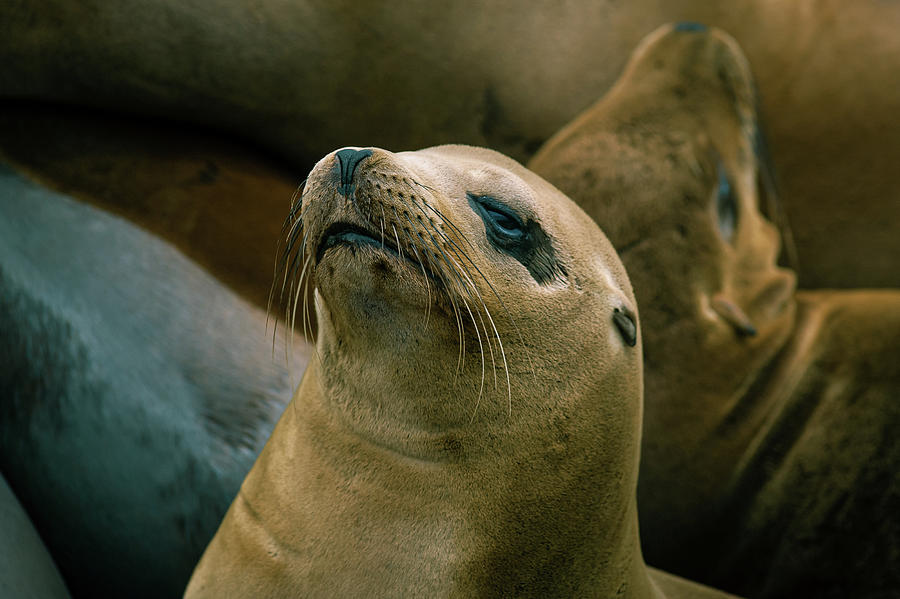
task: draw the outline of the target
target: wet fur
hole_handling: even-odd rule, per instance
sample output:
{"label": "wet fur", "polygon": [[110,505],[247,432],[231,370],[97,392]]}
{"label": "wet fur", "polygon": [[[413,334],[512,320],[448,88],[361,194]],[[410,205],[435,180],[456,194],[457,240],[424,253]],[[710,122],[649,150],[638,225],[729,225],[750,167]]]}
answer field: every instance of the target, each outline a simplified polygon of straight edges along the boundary
{"label": "wet fur", "polygon": [[40,531],[75,596],[178,596],[198,557],[290,396],[290,385],[283,357],[273,358],[263,313],[242,301],[170,247],[120,220],[29,182],[5,167],[0,172],[0,355],[0,467]]}
{"label": "wet fur", "polygon": [[0,531],[3,535],[3,542],[0,542],[0,596],[13,598],[60,599],[69,599],[70,596],[51,556],[24,510],[9,488],[4,478],[0,475]]}

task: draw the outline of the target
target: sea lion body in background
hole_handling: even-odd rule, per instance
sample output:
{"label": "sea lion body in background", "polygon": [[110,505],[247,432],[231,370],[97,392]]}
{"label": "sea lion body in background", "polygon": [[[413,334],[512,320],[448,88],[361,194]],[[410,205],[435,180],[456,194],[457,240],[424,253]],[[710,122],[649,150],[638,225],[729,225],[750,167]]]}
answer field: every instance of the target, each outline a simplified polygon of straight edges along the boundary
{"label": "sea lion body in background", "polygon": [[316,357],[194,573],[185,597],[373,596],[450,597],[523,596],[722,597],[721,593],[646,568],[640,555],[634,499],[641,416],[641,366],[639,334],[628,280],[613,250],[597,226],[561,193],[514,161],[489,150],[461,145],[394,154],[378,149],[346,148],[325,157],[313,170],[295,210],[287,242],[297,257],[289,262],[314,271],[319,329]]}
{"label": "sea lion body in background", "polygon": [[0,475],[0,547],[0,596],[12,599],[69,599],[69,594],[53,560],[29,518],[8,486],[4,478]]}
{"label": "sea lion body in background", "polygon": [[900,589],[897,557],[900,547],[900,448],[895,434],[900,424],[900,290],[794,292],[794,273],[778,266],[779,231],[758,212],[772,190],[759,134],[750,69],[736,42],[721,31],[685,24],[656,31],[637,49],[622,78],[605,97],[552,138],[528,166],[570,195],[607,233],[629,273],[641,311],[645,350],[646,412],[638,493],[643,544],[649,563],[751,597],[885,597]]}
{"label": "sea lion body in background", "polygon": [[44,185],[127,218],[168,241],[246,299],[260,307],[266,307],[271,283],[275,245],[286,211],[305,170],[294,176],[256,148],[242,147],[198,127],[150,119],[131,118],[94,111],[41,104],[16,103],[0,113],[0,156]]}
{"label": "sea lion body in background", "polygon": [[[118,218],[41,187],[2,167],[0,174],[0,388],[0,469],[38,529],[74,596],[177,596],[290,396],[291,386],[280,344],[275,359],[263,312],[241,300],[172,248]],[[294,369],[299,376],[308,353],[298,341]]]}
{"label": "sea lion body in background", "polygon": [[384,147],[413,148],[451,142],[490,146],[518,159],[527,159],[541,143],[611,87],[635,44],[656,26],[673,21],[701,21],[731,32],[747,52],[755,69],[773,146],[773,161],[781,176],[800,259],[802,286],[897,286],[896,260],[900,252],[896,201],[900,193],[895,161],[900,152],[900,86],[887,84],[900,78],[900,3],[874,0],[856,2],[745,0],[723,4],[693,0],[612,2],[532,3],[525,10],[515,1],[397,4],[267,0],[250,4],[233,0],[190,2],[168,0],[116,2],[13,1],[0,7],[0,95],[140,113],[206,124],[266,146],[306,172],[318,157],[349,139]]}

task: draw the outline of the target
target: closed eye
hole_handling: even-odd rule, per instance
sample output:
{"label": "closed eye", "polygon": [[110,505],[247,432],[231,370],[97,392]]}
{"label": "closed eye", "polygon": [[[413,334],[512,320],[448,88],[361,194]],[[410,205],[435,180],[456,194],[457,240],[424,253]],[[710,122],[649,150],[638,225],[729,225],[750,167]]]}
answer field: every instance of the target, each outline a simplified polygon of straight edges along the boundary
{"label": "closed eye", "polygon": [[524,233],[519,222],[508,214],[485,206],[485,211],[489,217],[493,220],[493,225],[502,233],[511,237],[521,237]]}
{"label": "closed eye", "polygon": [[527,234],[526,228],[517,215],[494,198],[487,196],[477,196],[467,193],[470,203],[485,223],[488,235],[492,242],[504,246],[525,241]]}
{"label": "closed eye", "polygon": [[531,218],[524,220],[512,209],[493,197],[467,193],[467,197],[472,208],[483,220],[487,239],[497,250],[513,257],[527,269],[537,283],[542,284],[563,280],[567,277],[567,270],[558,260],[550,239],[537,221]]}
{"label": "closed eye", "polygon": [[738,211],[737,204],[733,189],[724,166],[720,163],[718,169],[718,179],[716,193],[716,220],[718,229],[720,234],[725,241],[731,243],[733,239],[737,224]]}

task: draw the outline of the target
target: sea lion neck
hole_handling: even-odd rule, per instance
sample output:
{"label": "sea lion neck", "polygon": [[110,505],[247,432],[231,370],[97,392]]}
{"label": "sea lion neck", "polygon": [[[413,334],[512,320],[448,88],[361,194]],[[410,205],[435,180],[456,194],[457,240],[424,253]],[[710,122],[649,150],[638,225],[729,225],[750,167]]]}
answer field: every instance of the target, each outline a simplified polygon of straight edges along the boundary
{"label": "sea lion neck", "polygon": [[[528,596],[589,596],[656,597],[640,554],[634,495],[619,488],[633,484],[628,475],[609,473],[602,460],[593,468],[572,461],[574,456],[561,453],[505,454],[513,448],[498,445],[493,454],[458,455],[456,459],[426,460],[403,454],[359,436],[329,405],[321,390],[321,365],[313,363],[260,460],[267,464],[264,472],[249,476],[240,497],[268,526],[269,535],[282,553],[290,552],[295,539],[308,540],[322,525],[332,542],[344,543],[344,532],[317,520],[335,514],[334,505],[341,505],[340,511],[373,510],[372,502],[390,498],[390,507],[378,517],[382,530],[413,527],[419,536],[441,540],[439,553],[418,547],[419,540],[411,540],[400,560],[430,560],[427,576],[434,576],[440,596],[492,596],[504,589],[516,589]],[[306,471],[319,472],[317,480],[293,491],[270,483],[274,472],[283,476]],[[421,578],[420,565],[393,573],[392,588],[412,588],[413,583],[396,579],[406,573]],[[266,509],[285,493],[282,509],[268,513]],[[544,484],[549,469],[562,471],[554,483]],[[303,493],[303,506],[287,498]],[[361,582],[369,589],[380,581]],[[277,523],[293,522],[289,530]]]}

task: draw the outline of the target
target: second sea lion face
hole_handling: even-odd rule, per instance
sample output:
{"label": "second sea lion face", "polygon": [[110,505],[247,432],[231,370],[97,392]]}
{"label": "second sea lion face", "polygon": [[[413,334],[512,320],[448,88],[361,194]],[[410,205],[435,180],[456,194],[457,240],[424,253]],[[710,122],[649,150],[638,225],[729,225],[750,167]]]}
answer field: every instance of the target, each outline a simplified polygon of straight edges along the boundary
{"label": "second sea lion face", "polygon": [[[552,405],[578,416],[579,401],[607,401],[579,416],[578,425],[592,426],[604,417],[629,429],[628,443],[635,441],[641,393],[637,318],[628,280],[612,247],[594,222],[562,193],[514,161],[490,150],[461,146],[442,146],[414,152],[394,153],[376,148],[345,148],[323,158],[311,172],[295,215],[303,222],[288,234],[288,243],[304,249],[292,268],[314,272],[320,333],[318,350],[324,381],[348,418],[366,429],[374,423],[410,434],[438,435],[487,423],[513,427]],[[624,391],[603,395],[598,390],[609,385]]]}
{"label": "second sea lion face", "polygon": [[748,64],[734,41],[719,31],[685,25],[664,27],[648,37],[635,52],[622,78],[605,98],[552,138],[528,166],[565,191],[599,223],[619,252],[633,282],[642,314],[648,386],[684,387],[696,392],[728,393],[773,354],[789,333],[793,322],[794,273],[776,265],[781,245],[778,231],[760,212],[760,197],[770,191],[767,166],[756,116],[754,92]]}

